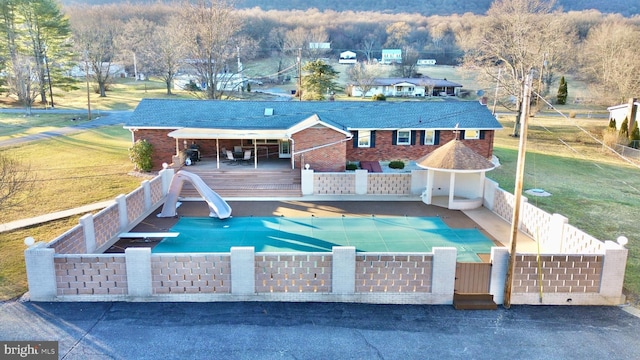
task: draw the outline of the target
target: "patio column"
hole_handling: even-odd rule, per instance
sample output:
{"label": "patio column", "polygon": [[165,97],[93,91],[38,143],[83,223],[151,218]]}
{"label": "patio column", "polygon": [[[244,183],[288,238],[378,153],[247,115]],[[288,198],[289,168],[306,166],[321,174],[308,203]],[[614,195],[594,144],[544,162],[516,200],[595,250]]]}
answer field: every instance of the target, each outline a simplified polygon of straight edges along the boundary
{"label": "patio column", "polygon": [[220,167],[220,157],[219,140],[220,139],[216,138],[216,168],[219,169]]}

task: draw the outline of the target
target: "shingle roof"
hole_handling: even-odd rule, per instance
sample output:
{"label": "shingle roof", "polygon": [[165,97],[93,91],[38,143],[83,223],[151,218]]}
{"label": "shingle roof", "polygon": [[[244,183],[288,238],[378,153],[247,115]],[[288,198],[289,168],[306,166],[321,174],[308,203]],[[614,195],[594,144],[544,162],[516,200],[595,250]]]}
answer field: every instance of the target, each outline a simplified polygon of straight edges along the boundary
{"label": "shingle roof", "polygon": [[[502,129],[501,125],[485,106],[475,101],[453,101],[435,102],[417,101],[395,102],[365,101],[240,101],[143,99],[124,125],[130,128],[181,128],[185,127],[247,130],[286,129],[316,114],[321,121],[343,130],[372,129],[453,129],[457,126],[461,129]],[[273,115],[265,116],[265,109],[273,109]]]}
{"label": "shingle roof", "polygon": [[420,78],[378,78],[374,79],[374,85],[378,85],[387,86],[393,85],[401,83],[408,83],[419,86],[451,87],[462,87],[463,85],[443,79],[436,79],[425,76]]}
{"label": "shingle roof", "polygon": [[417,160],[416,163],[419,167],[430,169],[452,170],[465,171],[485,171],[493,169],[495,165],[484,157],[464,145],[462,141],[454,139],[430,153]]}

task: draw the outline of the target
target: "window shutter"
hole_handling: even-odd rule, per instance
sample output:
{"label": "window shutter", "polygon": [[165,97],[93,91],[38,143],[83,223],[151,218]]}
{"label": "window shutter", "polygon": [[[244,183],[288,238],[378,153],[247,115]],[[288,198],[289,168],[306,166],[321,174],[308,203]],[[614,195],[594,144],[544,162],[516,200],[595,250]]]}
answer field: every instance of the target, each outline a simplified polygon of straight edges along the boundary
{"label": "window shutter", "polygon": [[439,145],[440,136],[440,132],[439,130],[435,130],[434,135],[434,145]]}
{"label": "window shutter", "polygon": [[411,132],[411,145],[415,145],[416,143],[416,132],[417,131],[413,130]]}
{"label": "window shutter", "polygon": [[420,133],[420,140],[422,145],[426,144],[425,143],[426,130],[425,132],[425,130],[421,130]]}
{"label": "window shutter", "polygon": [[485,130],[481,130],[479,133],[479,139],[485,139]]}
{"label": "window shutter", "polygon": [[376,131],[374,130],[373,129],[370,133],[370,148],[374,148],[375,146]]}
{"label": "window shutter", "polygon": [[395,131],[392,131],[392,145],[396,145],[397,143],[397,130],[393,130]]}
{"label": "window shutter", "polygon": [[353,142],[353,146],[354,148],[358,148],[359,139],[358,135],[358,131],[352,131],[353,135],[353,139],[352,137]]}
{"label": "window shutter", "polygon": [[465,139],[465,130],[458,130],[458,134],[457,137],[460,141],[461,140]]}

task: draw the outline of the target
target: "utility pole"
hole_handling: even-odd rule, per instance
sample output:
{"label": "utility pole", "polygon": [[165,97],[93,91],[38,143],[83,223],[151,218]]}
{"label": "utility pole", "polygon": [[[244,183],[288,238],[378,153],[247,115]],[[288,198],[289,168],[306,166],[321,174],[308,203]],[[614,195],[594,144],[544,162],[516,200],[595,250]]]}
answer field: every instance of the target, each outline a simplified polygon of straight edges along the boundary
{"label": "utility pole", "polygon": [[302,52],[302,48],[299,48],[298,51],[298,93],[299,101],[302,101],[302,97],[301,76],[301,70]]}
{"label": "utility pole", "polygon": [[[52,84],[50,72],[49,67],[49,63],[48,58],[45,51],[45,53],[44,57],[46,68],[48,81],[50,96],[51,107],[53,110],[54,106],[54,102],[52,88]],[[45,50],[46,52],[46,47]]]}
{"label": "utility pole", "polygon": [[532,82],[532,76],[530,73],[526,78],[524,88],[520,124],[520,135],[516,175],[514,194],[514,198],[513,213],[511,225],[510,248],[510,252],[505,287],[504,308],[509,309],[511,305],[511,296],[515,263],[519,219],[522,196],[524,171],[526,150],[527,128],[527,124],[529,116],[529,112]]}
{"label": "utility pole", "polygon": [[536,101],[536,108],[538,105],[540,100],[539,100],[542,95],[543,77],[544,70],[546,66],[546,58],[547,54],[545,53],[544,52],[543,57],[542,66],[541,66],[539,79],[537,92]]}
{"label": "utility pole", "polygon": [[243,90],[244,86],[243,70],[243,66],[240,59],[240,47],[238,46],[236,46],[237,50],[237,70],[240,75],[240,86],[238,90],[240,92]]}
{"label": "utility pole", "polygon": [[499,88],[499,84],[501,77],[501,72],[502,68],[499,68],[499,72],[497,77],[496,86],[494,97],[494,99],[492,111],[492,115],[495,115],[496,109],[497,100]]}

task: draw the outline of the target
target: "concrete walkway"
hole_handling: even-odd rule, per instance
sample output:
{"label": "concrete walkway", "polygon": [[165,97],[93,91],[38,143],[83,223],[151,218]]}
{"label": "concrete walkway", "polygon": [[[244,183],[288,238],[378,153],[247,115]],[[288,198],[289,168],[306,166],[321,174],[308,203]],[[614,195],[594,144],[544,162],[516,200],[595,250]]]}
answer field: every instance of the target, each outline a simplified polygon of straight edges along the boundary
{"label": "concrete walkway", "polygon": [[87,205],[72,209],[51,213],[35,217],[13,221],[8,223],[0,224],[0,233],[40,224],[76,215],[83,214],[103,209],[115,202],[115,200],[101,202]]}

